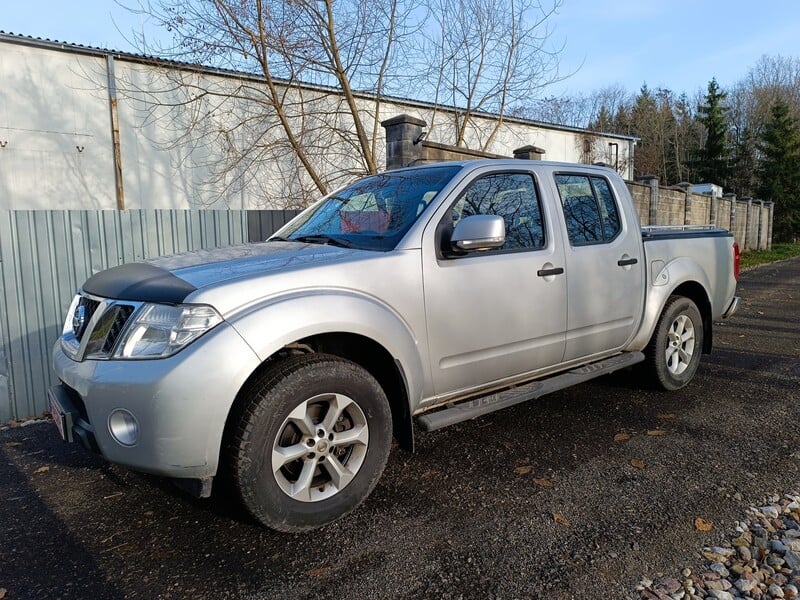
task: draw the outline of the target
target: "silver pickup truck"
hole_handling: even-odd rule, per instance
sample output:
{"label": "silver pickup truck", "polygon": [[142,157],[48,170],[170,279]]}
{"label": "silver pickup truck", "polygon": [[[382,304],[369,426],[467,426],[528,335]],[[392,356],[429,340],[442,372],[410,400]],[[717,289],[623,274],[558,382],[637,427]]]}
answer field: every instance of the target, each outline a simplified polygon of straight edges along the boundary
{"label": "silver pickup truck", "polygon": [[180,255],[118,267],[93,275],[77,293],[52,356],[59,383],[48,392],[54,420],[64,440],[77,441],[114,463],[169,477],[199,496],[209,496],[214,477],[226,473],[250,513],[264,525],[295,532],[322,526],[350,512],[366,498],[381,475],[394,437],[402,448],[413,449],[414,424],[424,432],[469,419],[634,365],[645,374],[644,381],[668,390],[684,387],[694,376],[702,353],[711,352],[713,321],[732,315],[737,305],[738,248],[729,232],[708,227],[642,229],[626,185],[614,171],[603,167],[518,160],[494,160],[430,165],[392,171],[358,180],[307,209],[265,242]]}

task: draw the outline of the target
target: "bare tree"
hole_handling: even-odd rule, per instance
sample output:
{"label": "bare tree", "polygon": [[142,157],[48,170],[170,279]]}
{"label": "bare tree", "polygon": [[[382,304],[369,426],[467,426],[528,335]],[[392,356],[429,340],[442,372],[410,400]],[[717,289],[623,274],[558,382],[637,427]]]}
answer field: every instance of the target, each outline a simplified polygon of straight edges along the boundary
{"label": "bare tree", "polygon": [[[146,112],[148,121],[173,130],[172,147],[191,146],[200,138],[207,147],[213,185],[252,185],[258,178],[259,167],[267,163],[296,189],[290,191],[296,203],[328,191],[343,177],[378,171],[378,132],[382,103],[387,92],[396,92],[403,81],[396,64],[403,54],[399,50],[420,27],[410,16],[419,9],[419,0],[282,1],[278,0],[157,0],[135,7],[172,33],[173,45],[154,44],[140,35],[134,42],[141,52],[185,63],[176,68],[162,66],[147,80],[130,78],[119,85],[124,96]],[[188,64],[220,68],[220,78],[199,77],[184,67]]]}
{"label": "bare tree", "polygon": [[513,114],[520,117],[567,126],[587,128],[600,132],[607,132],[611,130],[613,117],[621,107],[631,102],[631,95],[619,84],[605,87],[588,94],[578,93],[570,96],[552,97],[547,97],[537,100],[529,101],[522,105],[515,107]]}
{"label": "bare tree", "polygon": [[[432,25],[425,29],[424,63],[428,79],[421,89],[421,96],[433,98],[436,105],[445,104],[457,110],[447,112],[447,118],[453,121],[445,125],[445,134],[441,140],[465,147],[473,137],[480,150],[488,150],[506,116],[513,107],[532,100],[548,85],[560,80],[558,58],[561,48],[552,46],[549,20],[561,5],[561,0],[429,0]],[[492,113],[496,120],[486,129],[482,131],[475,118],[479,113]],[[431,130],[437,126],[434,119]]]}
{"label": "bare tree", "polygon": [[[173,45],[160,45],[140,36],[133,41],[142,53],[181,62],[175,68],[157,61],[148,67],[155,74],[121,77],[120,92],[146,114],[151,131],[168,129],[172,135],[166,143],[177,151],[184,147],[204,148],[199,157],[193,152],[187,159],[213,173],[208,182],[229,192],[261,185],[273,205],[278,199],[266,192],[265,179],[286,181],[281,187],[282,204],[301,205],[355,175],[376,172],[380,166],[382,132],[380,125],[387,97],[412,97],[447,106],[433,112],[429,132],[443,141],[485,149],[491,145],[509,109],[558,78],[558,48],[551,48],[549,20],[562,1],[556,0],[460,0],[139,0],[137,9],[172,33]],[[192,73],[191,64],[219,69],[217,78],[205,68]],[[493,112],[493,120],[478,117]]]}

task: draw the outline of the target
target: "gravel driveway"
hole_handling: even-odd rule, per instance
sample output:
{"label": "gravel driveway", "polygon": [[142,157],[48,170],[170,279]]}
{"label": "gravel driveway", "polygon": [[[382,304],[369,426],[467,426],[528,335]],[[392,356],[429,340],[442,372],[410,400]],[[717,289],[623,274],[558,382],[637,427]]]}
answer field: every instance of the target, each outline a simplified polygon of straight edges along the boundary
{"label": "gravel driveway", "polygon": [[[690,388],[669,394],[639,389],[625,372],[434,433],[419,435],[416,455],[393,449],[387,470],[372,496],[355,513],[321,531],[299,535],[278,534],[253,524],[224,496],[205,501],[189,499],[165,481],[107,465],[76,447],[63,445],[49,422],[0,430],[0,598],[97,598],[303,598],[344,596],[350,598],[639,598],[633,587],[642,579],[699,568],[705,561],[699,551],[730,536],[735,521],[766,496],[799,488],[800,479],[800,258],[747,271],[739,282],[743,303],[735,318],[716,328],[715,353],[703,361]],[[714,524],[708,533],[695,529],[697,517]]]}

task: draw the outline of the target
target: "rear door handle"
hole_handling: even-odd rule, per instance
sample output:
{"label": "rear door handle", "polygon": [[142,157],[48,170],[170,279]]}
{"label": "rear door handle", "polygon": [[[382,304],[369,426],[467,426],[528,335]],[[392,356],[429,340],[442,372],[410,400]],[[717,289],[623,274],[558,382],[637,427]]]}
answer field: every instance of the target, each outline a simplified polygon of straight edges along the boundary
{"label": "rear door handle", "polygon": [[542,277],[564,274],[564,268],[560,267],[555,268],[543,269],[537,271],[537,276]]}
{"label": "rear door handle", "polygon": [[637,258],[629,258],[627,259],[622,259],[618,260],[617,264],[620,266],[627,266],[637,264],[638,260]]}

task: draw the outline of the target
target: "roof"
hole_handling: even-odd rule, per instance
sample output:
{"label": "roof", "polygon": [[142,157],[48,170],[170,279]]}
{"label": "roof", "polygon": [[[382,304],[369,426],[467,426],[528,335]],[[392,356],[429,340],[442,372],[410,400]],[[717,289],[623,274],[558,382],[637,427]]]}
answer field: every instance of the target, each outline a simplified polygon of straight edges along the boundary
{"label": "roof", "polygon": [[[174,60],[148,55],[41,38],[0,30],[0,43],[8,43],[70,53],[104,58],[110,56],[117,59],[149,65],[189,70],[220,76],[257,81],[264,81],[263,77],[252,73]],[[634,142],[639,141],[637,137],[613,133],[593,131],[587,129],[503,115],[503,121],[548,129],[578,133],[590,133],[594,135]],[[390,96],[384,96],[383,100],[403,105],[429,109],[435,108],[456,111],[457,107],[432,103],[409,98]],[[342,91],[335,87],[313,84],[292,82],[276,79],[276,81],[285,85],[291,85],[307,89],[338,94]],[[476,115],[488,118],[498,118],[499,114],[475,110]],[[357,96],[368,100],[375,96],[365,92],[356,92]]]}

